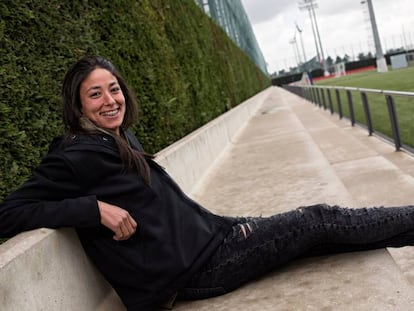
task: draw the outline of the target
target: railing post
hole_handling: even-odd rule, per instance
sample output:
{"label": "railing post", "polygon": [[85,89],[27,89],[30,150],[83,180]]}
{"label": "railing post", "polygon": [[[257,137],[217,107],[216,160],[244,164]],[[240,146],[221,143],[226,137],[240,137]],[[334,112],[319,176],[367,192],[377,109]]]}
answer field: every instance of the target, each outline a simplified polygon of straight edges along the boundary
{"label": "railing post", "polygon": [[367,94],[365,92],[361,92],[361,97],[365,114],[368,131],[370,136],[372,135],[373,131],[373,126],[370,112],[368,100]]}
{"label": "railing post", "polygon": [[304,98],[308,100],[309,100],[309,96],[308,89],[307,87],[302,87],[302,91],[303,97]]}
{"label": "railing post", "polygon": [[355,115],[353,105],[352,95],[350,90],[347,90],[346,93],[347,93],[347,97],[348,101],[349,109],[351,124],[353,127],[355,124]]}
{"label": "railing post", "polygon": [[310,102],[314,102],[312,100],[311,91],[310,87],[307,87],[306,90],[307,98]]}
{"label": "railing post", "polygon": [[312,93],[313,101],[315,105],[318,105],[317,94],[317,89],[313,87],[312,89]]}
{"label": "railing post", "polygon": [[339,117],[341,120],[343,117],[342,106],[341,102],[340,93],[338,89],[335,90],[337,102],[338,107],[338,111]]}
{"label": "railing post", "polygon": [[297,90],[297,95],[301,97],[302,98],[304,98],[305,97],[303,92],[303,88],[297,86],[296,88]]}
{"label": "railing post", "polygon": [[322,89],[317,89],[316,94],[317,92],[317,96],[318,106],[320,107],[322,106],[321,97],[320,90]]}
{"label": "railing post", "polygon": [[309,101],[311,101],[313,103],[312,91],[311,87],[308,87],[307,90],[307,94]]}
{"label": "railing post", "polygon": [[325,94],[324,89],[321,88],[320,91],[321,91],[322,103],[324,109],[328,108],[327,107],[326,105]]}
{"label": "railing post", "polygon": [[308,88],[309,93],[309,97],[311,102],[314,103],[313,90],[313,88],[311,87]]}
{"label": "railing post", "polygon": [[402,145],[399,128],[396,110],[395,109],[395,102],[393,96],[389,95],[386,95],[386,100],[391,124],[394,140],[395,147],[397,151],[400,150],[400,149]]}
{"label": "railing post", "polygon": [[329,106],[331,114],[334,114],[334,110],[332,100],[332,98],[330,90],[331,89],[327,89],[327,93],[328,97]]}

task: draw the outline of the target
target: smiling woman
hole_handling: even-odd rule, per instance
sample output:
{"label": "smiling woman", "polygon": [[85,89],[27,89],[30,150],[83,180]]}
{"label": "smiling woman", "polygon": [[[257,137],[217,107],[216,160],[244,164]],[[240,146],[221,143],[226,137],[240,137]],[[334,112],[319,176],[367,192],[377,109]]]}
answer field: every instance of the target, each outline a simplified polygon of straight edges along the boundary
{"label": "smiling woman", "polygon": [[116,77],[110,72],[105,69],[97,68],[91,72],[81,85],[80,90],[80,97],[82,104],[81,112],[90,120],[98,126],[105,129],[109,129],[114,131],[119,135],[125,112],[125,99]]}
{"label": "smiling woman", "polygon": [[134,152],[128,145],[125,139],[125,132],[137,119],[138,111],[135,98],[124,80],[112,63],[101,57],[97,56],[95,57],[86,57],[77,62],[67,73],[63,82],[62,93],[62,99],[64,104],[63,118],[65,125],[70,133],[105,133],[110,135],[113,139],[118,147],[121,159],[124,165],[128,168],[135,168],[143,177],[149,183],[149,178],[148,167],[143,156],[152,157],[147,154]]}

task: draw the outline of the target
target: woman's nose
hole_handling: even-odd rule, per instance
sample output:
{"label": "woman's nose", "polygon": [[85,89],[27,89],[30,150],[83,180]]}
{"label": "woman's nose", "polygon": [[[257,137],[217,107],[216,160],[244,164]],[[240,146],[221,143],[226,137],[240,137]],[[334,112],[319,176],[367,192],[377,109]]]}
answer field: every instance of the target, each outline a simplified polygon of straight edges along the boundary
{"label": "woman's nose", "polygon": [[107,92],[104,95],[104,104],[109,105],[111,105],[115,103],[115,99],[113,97],[111,93]]}

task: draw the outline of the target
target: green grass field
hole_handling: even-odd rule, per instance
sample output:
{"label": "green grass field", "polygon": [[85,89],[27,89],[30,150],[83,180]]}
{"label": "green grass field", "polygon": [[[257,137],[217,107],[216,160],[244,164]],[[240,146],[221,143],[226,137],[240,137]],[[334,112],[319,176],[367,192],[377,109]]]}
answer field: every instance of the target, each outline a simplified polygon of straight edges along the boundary
{"label": "green grass field", "polygon": [[[414,66],[402,69],[391,70],[386,73],[379,73],[375,70],[368,71],[349,75],[337,78],[332,78],[318,81],[314,84],[322,86],[342,86],[363,88],[398,91],[414,92]],[[394,96],[402,143],[407,146],[414,148],[414,97]],[[374,131],[384,134],[389,137],[392,137],[392,133],[385,96],[383,95],[367,93]],[[366,124],[365,116],[360,93],[356,91],[351,92],[353,101],[356,121],[360,123]],[[345,90],[341,90],[340,95],[342,106],[344,116],[349,117],[349,108]],[[331,92],[334,109],[337,113],[338,107],[336,97],[334,91]],[[325,98],[328,103],[328,98],[325,90]]]}
{"label": "green grass field", "polygon": [[394,70],[391,70],[385,73],[379,73],[375,70],[366,71],[336,78],[332,78],[320,81],[314,84],[319,85],[344,86],[379,89],[401,91],[405,91],[414,92],[414,65],[407,68]]}

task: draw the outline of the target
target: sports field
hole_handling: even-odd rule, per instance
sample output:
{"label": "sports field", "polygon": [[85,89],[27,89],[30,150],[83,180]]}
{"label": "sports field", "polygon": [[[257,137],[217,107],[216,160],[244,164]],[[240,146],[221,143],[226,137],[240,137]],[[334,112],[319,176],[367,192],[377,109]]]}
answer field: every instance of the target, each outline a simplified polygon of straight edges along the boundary
{"label": "sports field", "polygon": [[370,70],[336,78],[325,79],[314,84],[319,85],[345,86],[356,87],[388,90],[405,91],[414,92],[414,65],[409,67],[401,69],[391,70],[385,73],[379,73],[375,70]]}
{"label": "sports field", "polygon": [[[386,73],[379,73],[375,70],[366,71],[336,78],[325,79],[315,83],[316,85],[331,86],[343,86],[374,89],[399,91],[410,92],[414,92],[414,65],[407,68],[391,70]],[[414,97],[394,96],[401,138],[404,145],[414,148]],[[385,97],[384,95],[367,93],[374,131],[384,134],[387,136],[392,137],[391,127]],[[360,93],[356,91],[351,92],[354,105],[355,117],[357,122],[365,124],[366,121]],[[349,108],[345,90],[340,90],[340,96],[342,105],[343,115],[349,117]],[[338,107],[335,93],[331,91],[334,110],[338,112]]]}

